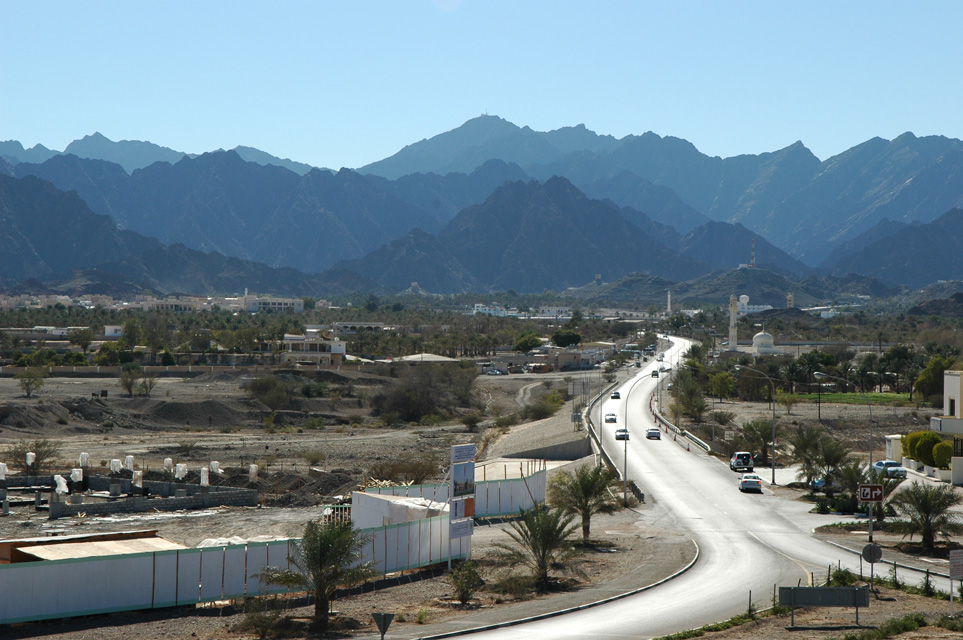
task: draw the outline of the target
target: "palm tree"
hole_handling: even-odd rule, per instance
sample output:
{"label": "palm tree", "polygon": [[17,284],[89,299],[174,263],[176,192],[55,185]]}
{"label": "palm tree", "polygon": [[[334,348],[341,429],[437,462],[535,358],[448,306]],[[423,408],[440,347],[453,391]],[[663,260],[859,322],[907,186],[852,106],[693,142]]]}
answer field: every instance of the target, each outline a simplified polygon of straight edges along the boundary
{"label": "palm tree", "polygon": [[370,564],[361,563],[361,550],[368,539],[359,535],[349,522],[320,524],[313,521],[306,524],[302,540],[296,544],[295,551],[288,559],[298,570],[269,569],[263,576],[265,583],[293,587],[302,587],[313,594],[315,602],[315,620],[322,636],[327,629],[331,602],[339,588],[360,583],[376,574]]}
{"label": "palm tree", "polygon": [[[769,421],[754,420],[742,425],[742,438],[748,450],[759,450],[759,458],[758,463],[762,466],[768,466],[769,449],[773,436],[773,423]],[[776,429],[776,436],[778,437],[779,430],[777,424]]]}
{"label": "palm tree", "polygon": [[825,490],[828,497],[832,498],[834,484],[838,482],[841,478],[842,469],[849,463],[851,451],[846,445],[834,439],[827,434],[823,434],[820,439],[819,446],[818,468],[819,472],[825,480]]}
{"label": "palm tree", "polygon": [[933,548],[937,532],[947,536],[963,532],[963,525],[960,514],[950,510],[963,502],[963,496],[956,494],[951,485],[941,485],[934,487],[916,481],[897,493],[890,502],[899,514],[906,519],[889,525],[893,531],[907,536],[920,535],[922,546],[928,550]]}
{"label": "palm tree", "polygon": [[873,505],[875,519],[879,522],[884,522],[886,515],[885,503],[893,493],[905,479],[884,475],[882,476],[876,476],[875,482],[881,485],[883,490],[883,502],[878,502]]}
{"label": "palm tree", "polygon": [[510,523],[511,531],[505,532],[517,544],[513,547],[505,543],[496,543],[501,555],[509,564],[526,566],[531,570],[536,588],[544,590],[550,583],[549,571],[571,569],[569,562],[578,553],[569,537],[578,526],[571,523],[575,514],[566,514],[560,509],[550,509],[544,505],[537,505],[527,510],[521,509],[519,520]]}
{"label": "palm tree", "polygon": [[581,520],[583,542],[589,540],[591,519],[595,513],[611,513],[618,509],[617,501],[610,492],[609,488],[616,478],[616,473],[610,467],[599,466],[583,466],[572,472],[560,472],[554,476],[549,486],[548,497],[550,502],[568,514],[578,515]]}

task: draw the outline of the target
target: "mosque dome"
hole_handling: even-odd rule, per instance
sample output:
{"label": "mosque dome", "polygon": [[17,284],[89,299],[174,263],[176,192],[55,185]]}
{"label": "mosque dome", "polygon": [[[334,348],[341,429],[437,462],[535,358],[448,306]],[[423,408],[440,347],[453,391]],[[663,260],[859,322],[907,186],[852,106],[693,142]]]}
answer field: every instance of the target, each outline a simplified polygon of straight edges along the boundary
{"label": "mosque dome", "polygon": [[752,342],[753,348],[757,354],[767,354],[778,353],[778,351],[774,345],[774,339],[772,335],[763,330],[753,336]]}

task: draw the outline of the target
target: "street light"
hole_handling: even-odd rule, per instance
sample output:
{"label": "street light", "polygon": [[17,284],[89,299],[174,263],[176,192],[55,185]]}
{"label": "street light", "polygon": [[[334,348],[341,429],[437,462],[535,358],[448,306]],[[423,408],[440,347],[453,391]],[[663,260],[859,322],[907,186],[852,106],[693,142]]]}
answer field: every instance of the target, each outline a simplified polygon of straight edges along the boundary
{"label": "street light", "polygon": [[761,375],[767,379],[771,386],[772,428],[772,455],[771,466],[772,470],[771,477],[771,484],[776,485],[775,473],[776,461],[776,429],[775,406],[775,385],[773,380],[765,373],[756,369],[742,365],[735,365],[735,370],[740,371],[745,370],[754,372]]}

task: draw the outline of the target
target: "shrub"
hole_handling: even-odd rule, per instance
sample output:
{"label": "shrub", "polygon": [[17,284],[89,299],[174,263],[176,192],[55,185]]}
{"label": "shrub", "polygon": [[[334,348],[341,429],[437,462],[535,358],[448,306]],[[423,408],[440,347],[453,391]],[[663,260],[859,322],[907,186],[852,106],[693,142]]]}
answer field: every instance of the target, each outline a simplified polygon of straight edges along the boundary
{"label": "shrub", "polygon": [[932,450],[932,454],[935,464],[933,465],[941,469],[947,469],[953,456],[954,451],[953,444],[948,441],[942,441],[934,446]]}
{"label": "shrub", "polygon": [[304,397],[312,398],[313,397],[323,397],[328,395],[329,389],[328,384],[324,382],[320,382],[316,383],[307,383],[302,386],[301,393]]}
{"label": "shrub", "polygon": [[846,568],[838,568],[831,573],[829,584],[833,586],[845,587],[854,585],[858,579],[856,575]]}
{"label": "shrub", "polygon": [[455,597],[462,604],[467,604],[478,590],[484,583],[479,573],[477,563],[470,560],[459,563],[449,574],[449,580],[455,590]]}
{"label": "shrub", "polygon": [[251,397],[261,402],[274,412],[285,407],[291,399],[284,384],[272,376],[261,376],[255,378],[248,383],[247,390]]}
{"label": "shrub", "polygon": [[500,428],[513,426],[518,423],[519,419],[516,414],[512,413],[505,416],[502,416],[496,419],[495,426]]}
{"label": "shrub", "polygon": [[916,459],[928,466],[935,466],[935,462],[933,454],[933,447],[942,442],[942,437],[935,432],[927,431],[922,434],[916,444]]}
{"label": "shrub", "polygon": [[[48,462],[60,453],[62,447],[60,443],[43,438],[39,438],[32,440],[21,439],[10,445],[3,451],[3,458],[10,460],[13,467],[23,471],[34,472],[42,470]],[[35,458],[32,468],[28,468],[26,462],[26,455],[29,451],[35,454]]]}
{"label": "shrub", "polygon": [[322,451],[318,450],[313,450],[311,451],[306,451],[302,453],[302,457],[308,464],[313,466],[318,464],[325,459],[325,455]]}
{"label": "shrub", "polygon": [[396,482],[409,482],[413,484],[422,484],[430,477],[438,473],[438,463],[434,456],[424,454],[420,457],[381,462],[371,467],[368,473],[369,477]]}
{"label": "shrub", "polygon": [[430,616],[430,611],[427,607],[423,607],[418,610],[415,620],[417,624],[426,624]]}
{"label": "shrub", "polygon": [[909,457],[915,460],[919,460],[919,458],[916,451],[917,443],[924,433],[930,433],[927,431],[916,431],[902,437],[903,449],[907,457]]}

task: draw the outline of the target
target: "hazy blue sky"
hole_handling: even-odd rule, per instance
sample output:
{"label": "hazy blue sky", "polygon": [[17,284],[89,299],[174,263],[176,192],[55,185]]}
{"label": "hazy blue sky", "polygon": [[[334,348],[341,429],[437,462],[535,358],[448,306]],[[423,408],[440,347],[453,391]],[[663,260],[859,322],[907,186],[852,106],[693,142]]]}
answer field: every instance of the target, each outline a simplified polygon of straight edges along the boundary
{"label": "hazy blue sky", "polygon": [[61,149],[74,139],[98,130],[111,139],[141,139],[191,153],[248,144],[283,157],[334,168],[360,166],[393,154],[403,146],[451,129],[484,112],[541,131],[582,123],[594,131],[619,137],[648,131],[685,138],[707,154],[725,156],[776,150],[800,140],[823,159],[875,136],[892,138],[904,132],[963,138],[963,2],[813,1],[600,2],[459,0],[300,2],[0,0],[0,138]]}

